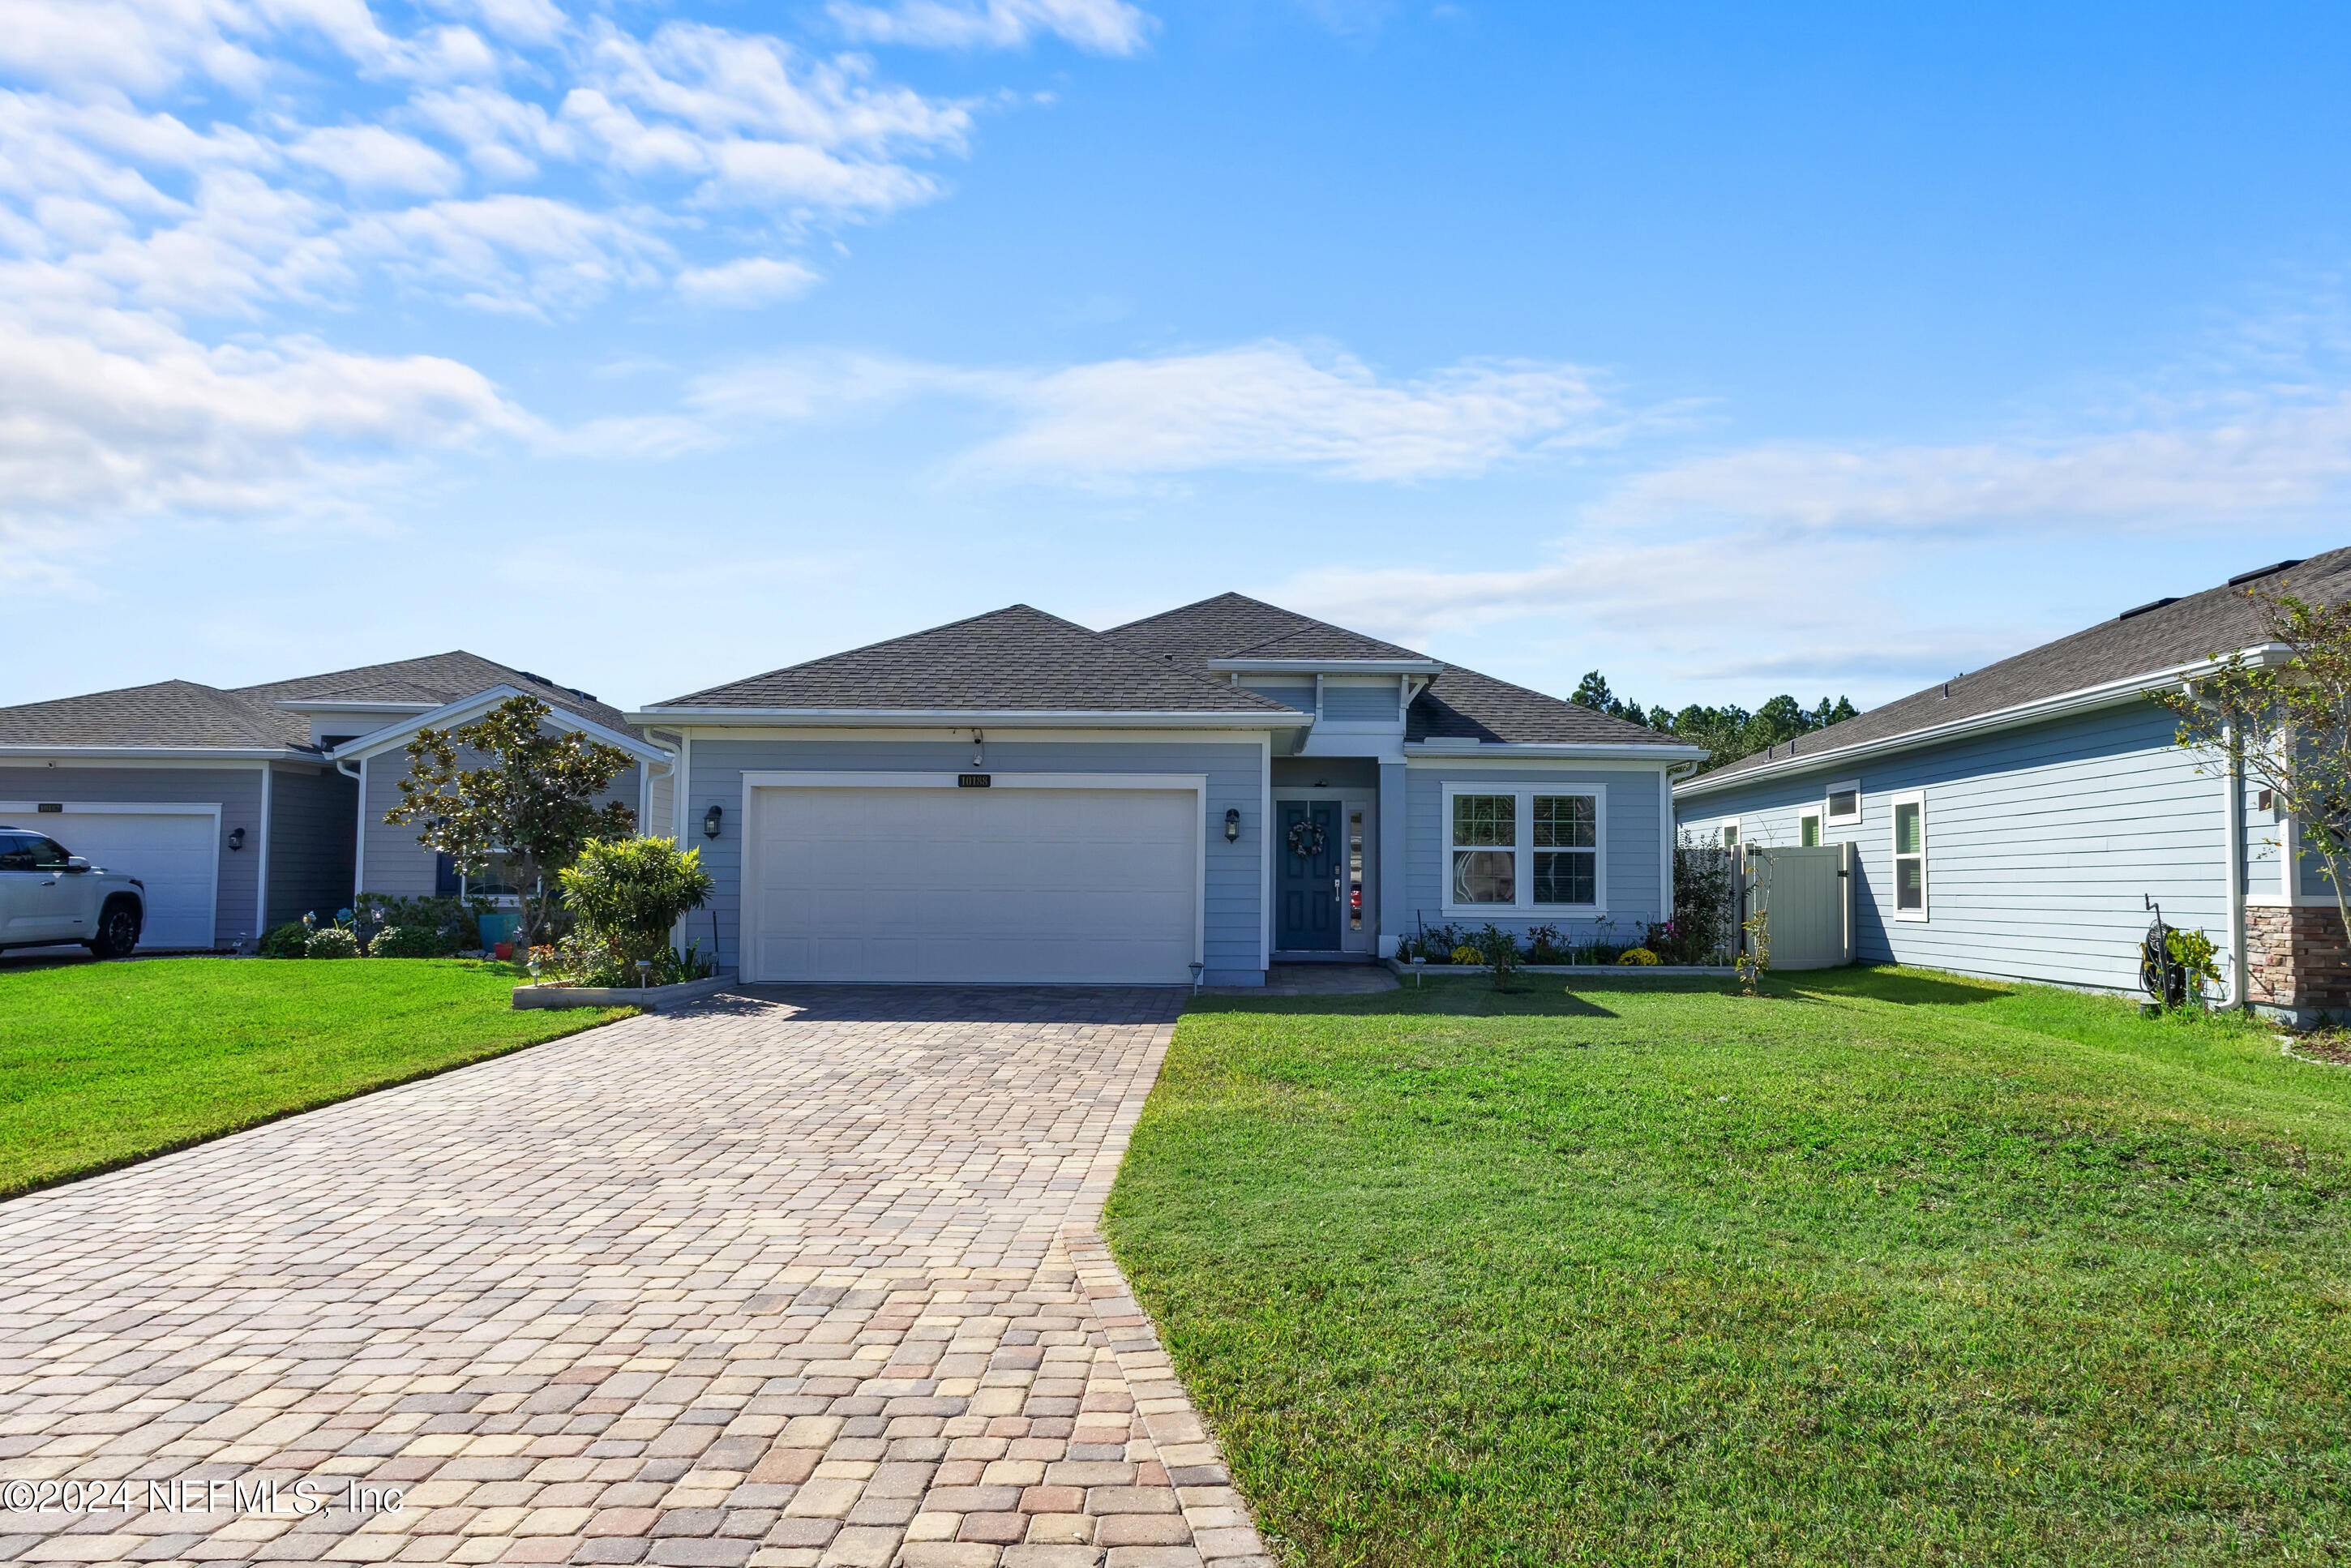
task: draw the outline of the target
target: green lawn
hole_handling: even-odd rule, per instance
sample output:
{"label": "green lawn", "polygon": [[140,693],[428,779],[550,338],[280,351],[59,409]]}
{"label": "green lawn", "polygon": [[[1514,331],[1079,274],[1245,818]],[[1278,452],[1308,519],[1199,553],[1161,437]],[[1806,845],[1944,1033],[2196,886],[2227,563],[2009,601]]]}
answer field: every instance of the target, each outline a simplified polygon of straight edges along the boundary
{"label": "green lawn", "polygon": [[1186,1016],[1110,1205],[1113,1245],[1287,1563],[2121,1563],[2344,1561],[2351,1533],[2351,1071],[2285,1061],[2270,1035],[2239,1021],[2141,1020],[2122,1002],[1903,971],[1776,977],[1779,999],[1745,1000],[1690,981],[1565,988],[1532,976],[1512,998],[1462,977],[1373,998],[1205,999]]}
{"label": "green lawn", "polygon": [[252,961],[188,958],[0,971],[0,1197],[112,1167],[339,1099],[579,1031],[632,1010],[512,1010],[509,1000],[517,973],[509,966],[447,960]]}

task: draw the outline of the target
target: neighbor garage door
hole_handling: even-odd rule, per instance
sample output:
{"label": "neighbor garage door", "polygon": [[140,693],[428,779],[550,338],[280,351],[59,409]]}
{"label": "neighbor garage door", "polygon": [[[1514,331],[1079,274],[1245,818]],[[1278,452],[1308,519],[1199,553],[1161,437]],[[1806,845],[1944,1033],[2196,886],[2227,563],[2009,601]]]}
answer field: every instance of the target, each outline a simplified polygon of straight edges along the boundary
{"label": "neighbor garage door", "polygon": [[63,813],[42,813],[35,822],[17,824],[35,827],[94,864],[140,879],[145,883],[145,916],[141,948],[210,947],[214,936],[216,817],[211,813],[141,813],[74,810],[70,804]]}
{"label": "neighbor garage door", "polygon": [[1040,788],[794,787],[755,789],[747,897],[747,978],[759,982],[1186,983],[1198,944],[1199,800],[1193,790]]}

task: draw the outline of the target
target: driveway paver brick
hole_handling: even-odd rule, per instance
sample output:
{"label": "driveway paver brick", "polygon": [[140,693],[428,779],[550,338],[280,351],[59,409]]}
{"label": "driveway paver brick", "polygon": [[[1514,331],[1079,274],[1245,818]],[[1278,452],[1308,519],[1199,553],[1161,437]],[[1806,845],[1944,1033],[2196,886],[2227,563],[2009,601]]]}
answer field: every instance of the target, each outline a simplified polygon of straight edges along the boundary
{"label": "driveway paver brick", "polygon": [[747,992],[622,1023],[263,1127],[0,1208],[0,1560],[36,1562],[596,1563],[828,1568],[1270,1568],[1244,1503],[1096,1231],[1102,1205],[1170,1038],[1182,993],[1143,990],[804,989]]}

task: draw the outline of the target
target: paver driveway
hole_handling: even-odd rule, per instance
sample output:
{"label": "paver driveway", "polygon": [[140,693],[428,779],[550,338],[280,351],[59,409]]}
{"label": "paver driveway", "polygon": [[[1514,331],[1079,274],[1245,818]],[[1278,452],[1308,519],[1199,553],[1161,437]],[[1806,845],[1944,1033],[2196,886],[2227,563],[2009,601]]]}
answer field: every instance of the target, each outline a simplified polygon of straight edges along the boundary
{"label": "paver driveway", "polygon": [[33,1560],[284,1560],[1142,1567],[1267,1562],[1223,1468],[1093,1230],[1102,1200],[1168,1040],[1181,996],[1164,992],[808,991],[751,996],[623,1023],[284,1122],[0,1208],[0,1558]]}

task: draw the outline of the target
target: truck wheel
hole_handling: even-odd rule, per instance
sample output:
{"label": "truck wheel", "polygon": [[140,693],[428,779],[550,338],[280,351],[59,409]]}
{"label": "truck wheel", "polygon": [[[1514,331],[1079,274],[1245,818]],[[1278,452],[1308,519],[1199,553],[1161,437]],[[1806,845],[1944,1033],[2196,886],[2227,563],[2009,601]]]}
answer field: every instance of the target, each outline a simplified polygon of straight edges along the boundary
{"label": "truck wheel", "polygon": [[100,915],[97,936],[89,945],[91,952],[100,959],[128,956],[136,946],[141,928],[141,912],[137,904],[130,898],[117,897],[108,901]]}

